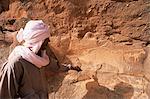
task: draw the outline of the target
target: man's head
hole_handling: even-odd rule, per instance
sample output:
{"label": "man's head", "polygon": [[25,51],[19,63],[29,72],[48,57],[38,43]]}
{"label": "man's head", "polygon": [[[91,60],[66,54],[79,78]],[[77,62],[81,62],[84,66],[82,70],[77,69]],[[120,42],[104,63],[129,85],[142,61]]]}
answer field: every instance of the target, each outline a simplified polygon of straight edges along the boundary
{"label": "man's head", "polygon": [[17,37],[18,42],[20,42],[24,41],[23,45],[26,47],[30,48],[34,53],[37,53],[40,49],[44,49],[45,48],[44,45],[45,47],[48,43],[49,41],[48,37],[49,39],[50,34],[48,28],[48,26],[41,20],[32,20],[30,21],[26,24],[26,25],[24,29],[22,28],[21,28],[16,37]]}
{"label": "man's head", "polygon": [[22,27],[20,30],[17,35],[17,38],[20,43],[23,39],[25,42],[29,42],[29,41],[33,43],[33,42],[37,42],[41,40],[44,40],[50,36],[49,29],[48,31],[48,26],[41,20],[32,20],[28,22],[27,21],[27,25],[26,23],[24,30]]}

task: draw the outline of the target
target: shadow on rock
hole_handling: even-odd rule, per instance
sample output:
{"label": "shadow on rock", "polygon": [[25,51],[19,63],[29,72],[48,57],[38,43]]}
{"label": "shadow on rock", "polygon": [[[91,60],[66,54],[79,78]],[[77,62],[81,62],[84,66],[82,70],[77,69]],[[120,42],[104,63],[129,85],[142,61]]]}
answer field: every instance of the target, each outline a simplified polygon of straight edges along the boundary
{"label": "shadow on rock", "polygon": [[2,13],[4,11],[8,11],[9,10],[9,6],[10,2],[9,0],[0,0],[0,13]]}
{"label": "shadow on rock", "polygon": [[86,84],[86,87],[88,91],[87,94],[82,98],[85,99],[131,99],[132,95],[133,97],[134,90],[132,86],[126,83],[122,82],[116,85],[115,84],[114,90],[111,90],[106,87],[99,85],[98,82],[94,81],[92,82],[90,82]]}
{"label": "shadow on rock", "polygon": [[[47,70],[45,70],[48,82],[48,84],[49,94],[55,92],[57,92],[60,87],[61,87],[62,83],[62,80],[63,82],[65,75],[66,77],[66,74],[69,69],[69,68],[64,66],[60,64],[59,60],[56,56],[57,50],[56,52],[54,48],[51,47],[53,46],[49,46],[48,49],[47,49],[50,60],[50,64],[45,68]],[[65,59],[71,63],[71,62],[66,56]]]}
{"label": "shadow on rock", "polygon": [[131,99],[133,95],[134,91],[133,87],[131,87],[133,86],[127,83],[121,82],[115,86],[114,89],[115,92],[123,97],[123,99]]}

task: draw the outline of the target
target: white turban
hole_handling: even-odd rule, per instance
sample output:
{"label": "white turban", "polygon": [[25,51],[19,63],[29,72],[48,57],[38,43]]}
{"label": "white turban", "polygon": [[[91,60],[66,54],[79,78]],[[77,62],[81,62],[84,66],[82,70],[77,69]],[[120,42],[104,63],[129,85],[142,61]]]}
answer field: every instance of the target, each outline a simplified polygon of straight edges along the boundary
{"label": "white turban", "polygon": [[20,30],[17,35],[17,39],[19,43],[20,42],[25,41],[24,46],[29,47],[33,52],[37,53],[45,39],[48,38],[49,38],[50,34],[48,30],[48,26],[41,20],[33,20],[29,21],[26,25],[24,29],[22,27]]}
{"label": "white turban", "polygon": [[46,53],[46,51],[42,51],[42,55],[40,56],[36,55],[36,54],[39,50],[41,47],[41,46],[46,38],[49,38],[50,34],[48,30],[48,26],[41,20],[33,20],[29,21],[26,25],[24,29],[22,28],[21,28],[17,35],[17,39],[19,43],[20,42],[24,41],[23,45],[15,47],[15,48],[9,56],[8,59],[8,61],[13,62],[11,61],[15,61],[21,58],[21,57],[35,65],[40,68],[40,67],[45,66],[48,64],[49,64],[49,58]]}

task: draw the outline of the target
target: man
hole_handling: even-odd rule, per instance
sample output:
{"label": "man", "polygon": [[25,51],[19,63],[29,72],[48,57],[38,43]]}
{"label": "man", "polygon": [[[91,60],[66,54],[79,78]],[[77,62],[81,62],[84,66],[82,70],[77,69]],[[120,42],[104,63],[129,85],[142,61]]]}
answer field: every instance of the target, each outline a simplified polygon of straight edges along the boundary
{"label": "man", "polygon": [[12,99],[17,98],[30,99],[48,99],[48,93],[46,80],[43,72],[43,68],[50,63],[50,60],[48,56],[46,51],[49,40],[50,32],[49,34],[48,27],[43,22],[42,20],[30,20],[26,25],[24,29],[21,28],[17,35],[16,36],[17,40],[21,45],[15,47],[14,49],[9,56],[7,62],[5,62],[1,69],[0,74],[0,99]]}

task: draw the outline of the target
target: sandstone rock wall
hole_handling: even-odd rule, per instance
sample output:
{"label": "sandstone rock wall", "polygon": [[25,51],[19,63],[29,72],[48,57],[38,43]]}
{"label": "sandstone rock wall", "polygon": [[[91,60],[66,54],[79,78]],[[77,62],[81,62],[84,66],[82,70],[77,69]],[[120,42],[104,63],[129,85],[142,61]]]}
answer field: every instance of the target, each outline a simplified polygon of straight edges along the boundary
{"label": "sandstone rock wall", "polygon": [[10,36],[13,31],[19,30],[19,28],[24,26],[27,21],[31,19],[41,19],[45,21],[50,27],[51,36],[50,38],[51,42],[49,43],[52,49],[55,53],[61,64],[72,66],[74,68],[80,68],[80,71],[70,70],[64,73],[60,72],[56,74],[50,75],[48,76],[49,80],[49,95],[50,99],[150,99],[150,55],[149,51],[150,35],[150,0],[10,0],[10,3],[6,0],[0,0],[0,31],[2,32],[0,36],[0,40],[4,40],[3,36],[5,33],[5,41],[11,42]]}

